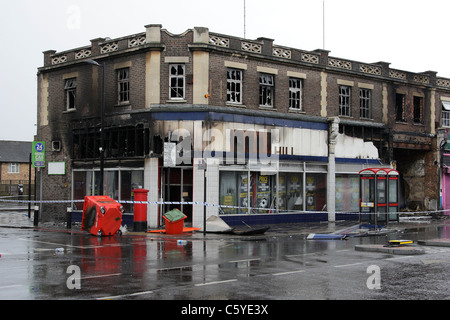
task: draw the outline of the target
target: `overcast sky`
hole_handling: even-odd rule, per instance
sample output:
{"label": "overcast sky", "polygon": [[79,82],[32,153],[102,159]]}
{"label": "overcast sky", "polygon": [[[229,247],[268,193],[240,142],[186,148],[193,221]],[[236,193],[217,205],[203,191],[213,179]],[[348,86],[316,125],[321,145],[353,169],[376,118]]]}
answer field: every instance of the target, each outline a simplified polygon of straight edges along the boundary
{"label": "overcast sky", "polygon": [[[37,85],[37,68],[43,65],[43,51],[52,49],[59,51],[90,45],[90,40],[100,37],[115,38],[143,32],[146,24],[160,24],[171,33],[179,34],[195,26],[208,27],[210,31],[244,38],[244,0],[128,0],[14,0],[2,2],[0,28],[2,45],[0,56],[2,62],[0,90],[1,101],[0,140],[32,141],[36,131]],[[415,72],[438,71],[438,76],[450,78],[448,16],[450,12],[450,1],[446,0],[252,0],[246,0],[246,38],[253,39],[260,37],[273,38],[275,44],[306,50],[323,49],[323,3],[325,3],[325,49],[330,51],[330,56],[370,63],[382,61],[391,63],[391,68]]]}

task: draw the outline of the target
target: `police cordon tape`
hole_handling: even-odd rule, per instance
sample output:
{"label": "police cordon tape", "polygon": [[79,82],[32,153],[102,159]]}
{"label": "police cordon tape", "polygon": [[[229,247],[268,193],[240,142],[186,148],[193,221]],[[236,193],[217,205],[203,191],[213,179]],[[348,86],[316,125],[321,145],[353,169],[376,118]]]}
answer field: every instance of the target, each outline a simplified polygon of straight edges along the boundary
{"label": "police cordon tape", "polygon": [[[165,205],[201,205],[209,207],[215,207],[229,209],[241,209],[246,211],[250,211],[251,213],[261,211],[263,210],[270,211],[273,211],[268,213],[288,214],[299,213],[328,213],[328,211],[314,211],[292,210],[281,210],[280,209],[278,213],[276,208],[264,208],[232,206],[224,205],[213,204],[205,202],[201,202],[163,201],[145,201],[123,200],[115,200],[122,204],[142,204]],[[85,201],[83,200],[15,200],[0,198],[0,203],[11,202],[9,203],[40,204],[75,203],[80,203]],[[405,214],[409,213],[414,214],[430,214],[442,212],[450,212],[450,209],[444,209],[446,210],[422,211],[391,212],[387,214]],[[337,214],[363,214],[361,215],[369,214],[373,214],[375,213],[359,212],[334,212]],[[382,213],[376,213],[379,214],[384,214]]]}

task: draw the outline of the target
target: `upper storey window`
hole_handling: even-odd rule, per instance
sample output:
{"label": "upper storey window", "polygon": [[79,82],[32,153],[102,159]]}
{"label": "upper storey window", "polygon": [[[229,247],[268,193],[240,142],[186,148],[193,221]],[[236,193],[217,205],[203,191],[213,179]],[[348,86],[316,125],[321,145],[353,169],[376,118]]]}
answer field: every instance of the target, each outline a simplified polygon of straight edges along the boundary
{"label": "upper storey window", "polygon": [[242,87],[243,75],[241,70],[228,68],[227,73],[227,102],[231,103],[242,104]]}
{"label": "upper storey window", "polygon": [[130,98],[130,73],[129,68],[122,68],[124,69],[119,69],[117,70],[118,90],[118,103],[121,104],[128,103]]}
{"label": "upper storey window", "polygon": [[169,83],[170,99],[177,100],[185,100],[185,64],[169,64]]}

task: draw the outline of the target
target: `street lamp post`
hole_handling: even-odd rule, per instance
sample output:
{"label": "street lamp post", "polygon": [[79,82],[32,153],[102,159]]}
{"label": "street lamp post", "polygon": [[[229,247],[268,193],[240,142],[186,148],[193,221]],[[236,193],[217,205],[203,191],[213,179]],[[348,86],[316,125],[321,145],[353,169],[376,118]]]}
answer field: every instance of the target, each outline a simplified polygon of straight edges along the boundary
{"label": "street lamp post", "polygon": [[89,59],[84,61],[84,62],[101,68],[102,72],[102,82],[101,105],[101,129],[100,145],[99,149],[100,153],[100,178],[99,195],[103,195],[104,191],[104,151],[105,153],[104,144],[104,120],[105,86],[105,68],[104,64],[101,64],[94,60]]}

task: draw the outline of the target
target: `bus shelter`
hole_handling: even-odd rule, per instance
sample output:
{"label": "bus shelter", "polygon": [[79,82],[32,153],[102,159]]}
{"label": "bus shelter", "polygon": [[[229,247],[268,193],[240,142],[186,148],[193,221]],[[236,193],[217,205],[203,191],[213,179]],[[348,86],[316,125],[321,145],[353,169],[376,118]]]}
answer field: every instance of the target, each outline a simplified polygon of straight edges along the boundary
{"label": "bus shelter", "polygon": [[360,182],[360,200],[359,217],[360,223],[383,224],[387,224],[390,222],[399,222],[398,207],[399,173],[396,170],[388,168],[368,168],[359,172]]}

